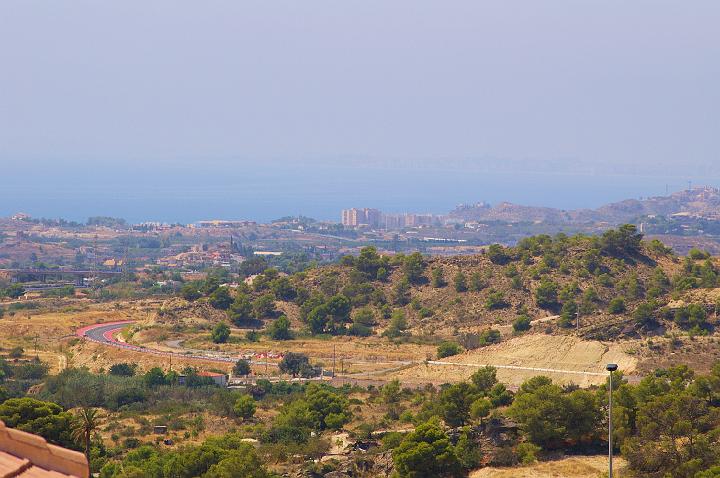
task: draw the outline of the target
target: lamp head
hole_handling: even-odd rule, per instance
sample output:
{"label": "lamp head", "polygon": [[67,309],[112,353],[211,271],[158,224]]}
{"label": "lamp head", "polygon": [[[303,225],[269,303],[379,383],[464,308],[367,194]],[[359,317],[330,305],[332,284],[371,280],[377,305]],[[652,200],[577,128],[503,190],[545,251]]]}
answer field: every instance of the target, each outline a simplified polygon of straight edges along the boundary
{"label": "lamp head", "polygon": [[610,371],[608,372],[613,372],[617,370],[619,365],[612,363],[606,365],[606,370]]}

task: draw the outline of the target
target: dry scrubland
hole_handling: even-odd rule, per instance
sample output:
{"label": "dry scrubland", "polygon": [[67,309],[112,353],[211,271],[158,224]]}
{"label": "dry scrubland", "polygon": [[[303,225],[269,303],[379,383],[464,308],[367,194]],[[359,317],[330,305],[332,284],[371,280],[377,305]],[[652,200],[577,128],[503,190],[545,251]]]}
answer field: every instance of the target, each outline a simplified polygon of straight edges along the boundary
{"label": "dry scrubland", "polygon": [[[552,258],[568,270],[561,270],[561,266],[547,267],[542,256],[532,256],[527,264],[516,259],[504,264],[493,263],[487,255],[476,255],[427,258],[420,281],[410,284],[409,295],[413,301],[432,311],[432,316],[422,317],[410,306],[403,305],[412,329],[416,335],[432,335],[451,336],[466,332],[474,333],[492,327],[509,327],[522,307],[532,319],[540,319],[560,312],[539,306],[533,295],[544,278],[552,280],[560,290],[575,284],[579,290],[572,295],[579,303],[583,291],[594,289],[598,295],[593,312],[582,319],[584,329],[595,323],[618,322],[622,317],[607,312],[607,306],[613,298],[626,294],[624,287],[629,280],[636,280],[648,289],[656,268],[662,269],[670,278],[680,273],[683,267],[681,259],[645,251],[643,255],[626,262],[620,259],[598,255],[599,269],[606,270],[612,276],[613,286],[600,286],[597,276],[584,270],[590,247],[586,244],[571,244],[565,251],[553,253]],[[309,271],[301,284],[312,291],[321,291],[326,294],[340,292],[354,281],[351,276],[356,272],[352,267],[333,265]],[[396,287],[405,275],[403,267],[397,266],[386,281],[371,281],[373,287],[378,290],[392,303]],[[459,294],[454,287],[454,279],[462,271],[469,286],[472,276],[477,274],[482,285],[479,290],[469,289]],[[279,307],[296,325],[302,325],[293,304],[279,303]],[[488,298],[494,292],[501,293],[507,306],[490,309],[486,306]],[[431,276],[434,269],[441,270],[446,285],[440,287],[433,286]],[[629,312],[641,299],[627,296],[626,300]],[[704,290],[688,292],[687,301],[691,302],[696,295],[706,294]],[[556,327],[556,322],[549,322],[552,333],[569,333]],[[712,295],[702,297],[707,301],[714,301]],[[720,268],[720,259],[715,263]]]}
{"label": "dry scrubland", "polygon": [[[371,375],[373,379],[386,380],[396,378],[408,383],[433,383],[454,382],[466,379],[473,373],[475,366],[425,364],[425,359],[434,358],[435,346],[415,343],[392,343],[381,337],[364,338],[336,337],[330,339],[308,338],[279,342],[263,338],[258,342],[211,344],[208,331],[173,333],[170,324],[157,323],[154,318],[160,302],[134,301],[118,303],[99,303],[77,300],[44,301],[40,309],[23,310],[3,318],[0,330],[0,347],[6,350],[18,345],[23,347],[28,355],[35,355],[34,342],[37,335],[39,355],[55,372],[68,366],[86,366],[92,370],[98,370],[122,361],[138,363],[143,370],[155,366],[170,367],[170,359],[105,346],[77,339],[74,334],[77,328],[94,323],[121,320],[137,320],[139,331],[130,338],[132,342],[167,351],[188,348],[236,355],[253,352],[290,351],[309,353],[313,360],[330,367],[335,352],[337,371],[343,369],[346,374]],[[508,329],[503,329],[503,342],[444,359],[448,362],[473,365],[500,365],[603,373],[605,363],[617,362],[626,375],[640,375],[661,366],[666,367],[685,363],[700,371],[707,371],[720,356],[717,337],[629,339],[610,342],[580,339],[570,335],[549,335],[536,330],[514,337]],[[559,383],[573,383],[583,386],[600,383],[605,379],[601,376],[498,368],[498,378],[513,388],[534,375],[546,374]],[[193,365],[205,369],[229,369],[230,365],[209,361],[188,360],[175,357],[172,365]],[[256,374],[277,373],[273,368],[258,367],[254,370]],[[235,336],[243,336],[244,330],[232,329]],[[544,330],[546,322],[533,328]],[[403,362],[417,362],[409,366]],[[705,293],[717,294],[717,290]]]}
{"label": "dry scrubland", "polygon": [[[85,366],[92,370],[107,369],[110,365],[120,362],[138,363],[141,369],[148,369],[155,366],[170,367],[169,359],[141,353],[106,346],[79,339],[74,335],[78,328],[97,323],[127,320],[145,321],[159,308],[160,302],[147,301],[109,302],[98,303],[87,300],[70,300],[44,300],[38,301],[39,308],[21,310],[11,315],[6,313],[0,321],[0,346],[4,349],[20,346],[24,348],[27,356],[35,356],[35,341],[37,337],[38,356],[50,366],[50,372],[54,373],[66,367],[80,367]],[[179,366],[190,365],[200,366],[208,369],[217,367],[218,363],[174,358],[172,363]]]}
{"label": "dry scrubland", "polygon": [[[698,365],[698,355],[706,356],[708,369],[717,354],[717,345],[713,337],[679,338],[683,345],[671,350],[670,339],[657,338],[648,343],[636,340],[605,342],[581,339],[567,335],[550,335],[532,332],[515,337],[503,330],[505,340],[499,344],[467,352],[443,361],[470,365],[429,365],[422,362],[435,356],[434,345],[391,343],[380,337],[363,338],[337,337],[330,340],[309,338],[280,342],[263,339],[255,343],[244,342],[217,345],[210,342],[207,331],[174,334],[153,320],[159,303],[138,302],[108,303],[95,303],[85,300],[73,300],[56,306],[49,302],[36,310],[24,310],[2,319],[3,326],[0,330],[0,347],[7,349],[19,345],[34,354],[34,336],[38,337],[38,355],[56,371],[67,366],[84,366],[97,370],[124,361],[138,363],[142,369],[157,366],[170,367],[170,359],[105,346],[75,339],[76,328],[95,323],[122,320],[138,320],[139,332],[133,335],[131,342],[162,350],[178,351],[177,347],[233,354],[292,351],[308,353],[313,359],[330,367],[335,353],[337,370],[344,369],[345,373],[371,374],[378,379],[399,379],[408,383],[443,383],[467,379],[478,365],[486,364],[601,373],[606,362],[617,362],[626,374],[679,363]],[[600,383],[605,379],[600,376],[499,368],[498,377],[510,386],[516,386],[534,375],[546,374],[559,383],[573,383],[583,386]],[[208,369],[229,369],[229,365],[212,362],[174,358],[173,363],[180,365],[191,364]],[[237,336],[243,335],[241,329],[233,329]],[[405,365],[401,362],[419,362],[415,365]],[[266,371],[262,366],[256,373],[262,374]]]}
{"label": "dry scrubland", "polygon": [[[313,361],[331,368],[334,357],[336,369],[353,374],[373,374],[374,378],[398,378],[407,383],[452,382],[469,378],[476,365],[497,365],[500,379],[514,387],[533,375],[546,374],[559,383],[573,383],[583,386],[601,383],[605,377],[572,372],[603,373],[606,362],[617,362],[626,375],[684,362],[705,371],[718,356],[715,337],[690,337],[677,325],[666,319],[651,327],[633,322],[632,311],[642,303],[647,290],[659,289],[659,303],[674,307],[696,302],[707,307],[720,299],[720,288],[675,291],[658,279],[658,271],[663,270],[666,278],[675,277],[689,267],[681,258],[644,246],[624,252],[601,253],[590,239],[577,238],[560,241],[540,238],[504,252],[506,259],[493,261],[491,255],[420,259],[414,267],[416,277],[407,287],[405,299],[399,301],[397,289],[409,272],[408,258],[391,261],[372,252],[363,267],[353,260],[314,269],[287,279],[292,286],[311,295],[347,294],[357,310],[363,303],[376,317],[373,336],[365,338],[300,335],[295,341],[273,341],[263,336],[256,343],[241,339],[247,330],[234,328],[229,344],[212,344],[209,330],[220,321],[229,321],[225,311],[212,308],[205,297],[192,303],[178,297],[165,301],[94,302],[86,299],[38,300],[39,308],[21,310],[3,317],[0,344],[4,348],[20,345],[33,351],[36,336],[41,355],[53,367],[86,366],[95,371],[120,361],[138,362],[142,368],[170,365],[170,359],[84,342],[74,336],[76,328],[93,323],[121,320],[136,320],[130,342],[167,351],[210,351],[231,356],[290,351],[307,353]],[[432,365],[424,362],[435,357],[436,345],[440,340],[459,340],[464,334],[479,333],[493,327],[502,333],[502,343],[465,352],[444,361],[465,365]],[[590,312],[583,316],[580,336],[571,328],[559,327],[559,302],[579,299]],[[383,315],[383,308],[402,309],[408,324],[407,336],[394,341],[378,336],[390,323]],[[300,305],[290,300],[275,300],[275,309],[288,316],[294,331],[306,329]],[[555,306],[541,307],[535,295],[546,278],[554,282],[558,295]],[[530,331],[515,336],[510,325],[522,311],[535,321]],[[623,293],[626,297],[626,310],[618,315],[607,311],[610,301]],[[205,368],[229,369],[229,365],[174,358],[177,364],[191,363]],[[469,287],[459,293],[453,280],[462,271]],[[366,271],[385,265],[388,276],[381,280]],[[502,294],[504,305],[493,307],[487,305],[493,294]],[[434,271],[442,271],[444,286],[434,284]],[[251,292],[251,299],[268,292],[267,286]],[[705,267],[703,260],[691,261],[691,267]],[[713,325],[718,319],[710,313],[707,324]],[[502,366],[524,367],[532,370],[513,370]],[[586,291],[595,291],[592,299],[585,298]]]}
{"label": "dry scrubland", "polygon": [[[568,477],[577,478],[598,478],[607,475],[607,458],[603,456],[579,456],[554,461],[538,463],[533,465],[520,468],[500,468],[488,467],[472,472],[469,478],[564,478]],[[614,462],[613,475],[619,478],[625,477],[626,463],[622,458],[616,458]]]}
{"label": "dry scrubland", "polygon": [[[173,332],[173,326],[178,323],[207,327],[215,321],[211,312],[205,315],[203,306],[195,309],[175,300],[173,304],[183,312],[176,322],[154,318],[136,326],[137,330],[132,337],[131,342],[163,350],[210,350],[230,354],[256,353],[270,351],[290,351],[307,353],[316,361],[330,367],[335,354],[337,370],[343,368],[346,373],[372,373],[374,378],[391,379],[397,378],[406,383],[433,383],[454,382],[467,379],[474,371],[477,365],[495,365],[582,372],[603,373],[607,362],[617,362],[626,374],[631,374],[637,367],[638,359],[625,352],[629,343],[605,343],[593,340],[585,340],[569,335],[550,335],[542,333],[530,333],[514,337],[510,327],[501,328],[505,339],[499,344],[470,351],[443,360],[468,365],[430,365],[422,362],[435,357],[436,346],[411,343],[393,343],[384,338],[374,337],[362,339],[341,336],[330,339],[306,338],[282,342],[272,341],[264,338],[257,342],[214,344],[210,341],[208,331]],[[533,375],[546,374],[559,383],[574,383],[582,386],[603,383],[604,376],[534,370],[516,370],[499,368],[498,377],[514,388]],[[557,321],[557,316],[535,328],[541,330]],[[232,329],[236,338],[244,335],[244,329]],[[417,362],[416,366],[400,362]]]}
{"label": "dry scrubland", "polygon": [[39,351],[37,355],[50,366],[50,372],[54,373],[70,365],[85,365],[86,359],[81,352],[85,350],[85,344],[76,339],[75,331],[82,326],[104,321],[125,320],[131,316],[139,316],[138,311],[128,306],[117,308],[110,304],[96,304],[86,300],[43,300],[37,302],[39,308],[20,310],[13,314],[6,313],[1,320],[0,335],[0,347],[7,349],[18,346],[24,347],[27,355],[36,356],[35,343]]}
{"label": "dry scrubland", "polygon": [[454,382],[468,379],[476,369],[475,365],[517,366],[522,367],[598,373],[603,375],[590,375],[533,370],[518,370],[498,368],[498,378],[510,386],[518,386],[527,379],[537,375],[547,375],[558,383],[564,384],[573,383],[583,387],[603,383],[606,379],[604,372],[605,365],[612,362],[617,363],[626,374],[631,374],[637,366],[637,359],[625,352],[622,344],[604,344],[600,342],[583,340],[569,336],[553,336],[542,334],[535,335],[531,334],[512,338],[505,342],[444,359],[442,361],[469,365],[442,365],[422,364],[391,374],[390,378],[397,378],[404,382],[421,381],[439,381]]}
{"label": "dry scrubland", "polygon": [[[372,438],[374,432],[421,430],[429,416],[439,416],[449,428],[475,422],[481,428],[475,443],[481,444],[485,463],[506,464],[533,458],[518,451],[512,460],[493,460],[507,450],[514,454],[524,439],[543,445],[542,462],[513,468],[482,468],[471,477],[601,477],[605,471],[605,456],[577,456],[560,459],[557,442],[590,453],[600,449],[606,431],[595,417],[586,431],[582,426],[587,411],[602,415],[603,389],[575,390],[556,386],[573,383],[585,388],[606,381],[605,363],[616,362],[631,382],[652,369],[684,363],[704,372],[718,356],[717,309],[711,309],[720,296],[718,263],[711,260],[682,260],[657,247],[602,253],[587,239],[542,241],[502,252],[508,256],[493,261],[490,255],[458,258],[376,257],[377,274],[359,259],[346,258],[339,264],[287,277],[267,272],[267,283],[223,292],[238,304],[245,293],[253,301],[252,316],[213,298],[215,291],[162,301],[95,302],[77,299],[39,301],[39,307],[8,314],[0,324],[0,347],[21,346],[32,351],[37,336],[40,356],[56,369],[85,366],[96,372],[119,362],[138,363],[141,372],[153,367],[170,368],[170,358],[130,351],[84,341],[75,336],[76,329],[87,324],[123,320],[137,322],[121,335],[131,343],[166,350],[235,356],[270,351],[306,352],[313,363],[331,366],[334,357],[337,368],[383,385],[396,378],[408,387],[404,390],[396,383],[382,389],[350,390],[343,405],[353,416],[330,417],[343,432],[300,441],[267,435],[257,425],[271,425],[270,431],[284,433],[288,417],[295,419],[286,392],[258,390],[258,409],[254,419],[235,411],[230,390],[192,390],[163,383],[146,382],[142,402],[158,406],[145,414],[105,402],[108,414],[103,419],[103,437],[127,448],[119,439],[127,435],[145,443],[160,439],[150,434],[152,422],[175,424],[173,448],[240,426],[248,439],[261,439],[258,448],[273,469],[286,473],[328,457],[328,451],[355,459],[362,456],[335,443],[354,433]],[[549,397],[538,427],[528,427],[526,394],[518,394],[513,405],[505,388],[460,384],[438,392],[421,384],[464,381],[480,366],[496,365],[499,379],[514,389],[533,376],[548,375],[556,384],[540,385]],[[222,321],[273,329],[281,312],[289,317],[295,340],[271,341],[264,333],[257,341],[244,335],[248,329],[234,327],[227,343],[213,344],[210,331]],[[485,393],[494,411],[503,416],[496,425],[459,408],[456,402],[475,403],[476,393]],[[465,343],[471,349],[441,360],[448,365],[430,363],[443,339]],[[362,307],[371,317],[364,324],[370,337],[348,337],[346,327]],[[173,357],[174,370],[190,364],[203,370],[229,369],[232,365]],[[647,449],[623,447],[623,453],[637,471],[644,465],[639,460],[659,440],[650,436]],[[638,416],[663,417],[665,403],[638,405]],[[680,312],[690,303],[702,312],[694,328]],[[101,380],[122,390],[146,378],[123,379]],[[683,389],[665,396],[684,405],[695,396]],[[575,309],[581,307],[583,324],[579,333],[572,327]],[[499,331],[502,339],[482,340],[479,334],[491,328]],[[393,463],[388,451],[371,455],[373,467],[381,460]],[[558,428],[563,432],[547,437],[535,432]],[[160,399],[172,403],[173,414],[166,414]],[[277,312],[255,307],[256,302],[271,304]],[[302,432],[323,429],[319,425],[296,427]],[[620,295],[626,299],[621,308],[610,307]],[[458,457],[473,447],[456,445]],[[306,401],[312,399],[314,384],[304,392]],[[618,476],[623,476],[624,461],[618,460]],[[376,467],[367,474],[386,477]],[[686,440],[672,438],[672,449]],[[647,437],[639,428],[632,439]],[[393,458],[401,469],[403,453]],[[479,460],[465,466],[466,470],[477,468]],[[436,280],[435,271],[442,271],[443,281]],[[317,447],[301,452],[297,445]],[[517,324],[533,324],[529,331]],[[85,390],[81,385],[64,390]]]}

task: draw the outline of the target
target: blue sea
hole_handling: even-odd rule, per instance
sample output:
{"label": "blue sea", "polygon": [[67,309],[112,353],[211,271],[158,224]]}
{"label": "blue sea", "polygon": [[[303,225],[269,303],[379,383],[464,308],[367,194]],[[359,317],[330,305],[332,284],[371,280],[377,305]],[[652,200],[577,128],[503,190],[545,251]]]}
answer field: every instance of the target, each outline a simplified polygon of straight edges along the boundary
{"label": "blue sea", "polygon": [[34,165],[18,162],[5,165],[0,173],[0,217],[25,211],[35,217],[49,217],[83,221],[89,216],[106,215],[124,218],[131,222],[158,221],[187,223],[212,218],[266,221],[289,215],[303,215],[325,220],[339,220],[340,209],[352,207],[373,207],[388,212],[415,212],[446,213],[460,203],[488,202],[492,204],[505,201],[521,204],[569,209],[598,207],[608,202],[659,195],[687,188],[690,181],[694,185],[720,185],[720,178],[672,176],[660,174],[634,175],[546,172],[487,172],[472,169],[450,168],[363,166],[355,162],[351,165],[297,161],[248,161],[229,163],[225,161],[145,162],[136,160],[127,162],[57,161]]}

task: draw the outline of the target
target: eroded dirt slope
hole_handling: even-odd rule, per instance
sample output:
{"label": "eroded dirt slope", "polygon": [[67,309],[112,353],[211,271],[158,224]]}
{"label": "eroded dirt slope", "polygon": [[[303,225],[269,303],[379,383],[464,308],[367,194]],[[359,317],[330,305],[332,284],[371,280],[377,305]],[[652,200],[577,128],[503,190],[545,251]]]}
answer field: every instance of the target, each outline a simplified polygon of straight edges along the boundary
{"label": "eroded dirt slope", "polygon": [[582,386],[603,383],[605,379],[604,372],[606,363],[617,363],[626,374],[630,374],[635,370],[637,363],[636,358],[626,353],[623,344],[584,340],[569,336],[554,336],[542,334],[532,334],[512,338],[503,343],[471,351],[441,360],[460,365],[443,365],[423,364],[394,373],[393,377],[410,382],[414,380],[454,382],[468,378],[476,370],[477,366],[488,365],[525,367],[530,370],[498,368],[498,378],[509,385],[517,386],[527,379],[537,375],[547,375],[558,383],[574,383]]}

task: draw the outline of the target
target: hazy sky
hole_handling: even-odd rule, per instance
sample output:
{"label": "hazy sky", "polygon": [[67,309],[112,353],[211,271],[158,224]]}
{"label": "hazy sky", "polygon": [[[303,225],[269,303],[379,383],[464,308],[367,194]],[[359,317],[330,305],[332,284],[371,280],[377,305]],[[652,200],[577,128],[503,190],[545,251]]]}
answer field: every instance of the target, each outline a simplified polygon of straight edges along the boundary
{"label": "hazy sky", "polygon": [[610,164],[653,165],[656,161],[691,170],[720,162],[720,3],[716,0],[671,1],[663,0],[357,0],[157,1],[5,0],[0,3],[0,163],[12,164],[0,186],[21,184],[47,160],[74,166],[79,160],[111,175],[114,168],[155,165],[154,177],[181,161],[202,166],[209,157],[217,167],[264,168],[315,158],[340,162],[352,158],[398,159],[423,158],[443,164],[446,158],[469,158],[475,162],[510,160],[549,161],[563,159],[604,166]]}

